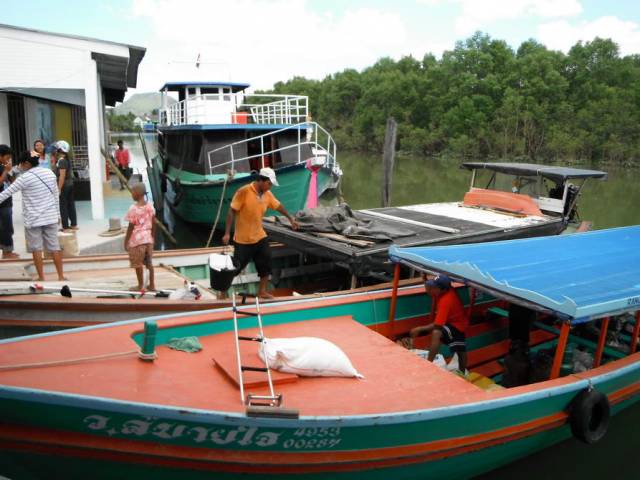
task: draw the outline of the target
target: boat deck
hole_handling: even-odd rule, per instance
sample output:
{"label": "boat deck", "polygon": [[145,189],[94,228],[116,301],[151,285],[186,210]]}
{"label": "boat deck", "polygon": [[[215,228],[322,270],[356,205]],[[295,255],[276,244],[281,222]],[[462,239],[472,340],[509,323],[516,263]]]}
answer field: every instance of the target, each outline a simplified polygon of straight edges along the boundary
{"label": "boat deck", "polygon": [[[185,353],[163,346],[157,347],[158,359],[154,362],[142,362],[133,351],[138,348],[130,336],[141,328],[141,324],[128,324],[101,329],[65,333],[52,343],[45,337],[5,344],[0,351],[0,366],[39,362],[50,362],[131,351],[129,355],[70,364],[10,370],[0,369],[0,384],[131,401],[217,411],[243,412],[238,385],[222,370],[215,365],[213,358],[235,355],[232,332],[200,337],[204,349],[197,353]],[[434,408],[486,400],[491,394],[419,357],[349,317],[344,316],[265,327],[265,335],[272,338],[281,337],[314,336],[332,341],[345,352],[364,379],[346,378],[297,378],[275,385],[276,392],[284,394],[284,407],[298,410],[303,416],[376,414]],[[257,343],[243,342],[242,346],[258,365]],[[248,393],[266,394],[266,387],[254,387]],[[247,329],[245,333],[251,334],[255,330]]]}
{"label": "boat deck", "polygon": [[[110,290],[117,291],[129,290],[137,285],[135,270],[131,268],[108,268],[106,269],[92,269],[72,270],[65,272],[66,281],[51,281],[35,282],[31,280],[13,281],[0,281],[0,290],[3,300],[7,300],[20,298],[20,300],[32,299],[36,302],[48,301],[53,297],[60,298],[60,293],[39,293],[32,295],[23,295],[28,290],[30,285],[38,284],[44,287],[59,290],[65,285],[69,286],[73,293],[73,298],[87,298],[108,297],[110,294],[102,294],[78,292],[73,292],[73,288]],[[154,267],[156,290],[173,290],[183,288],[185,279],[170,267],[161,265]],[[206,285],[202,284],[200,289],[203,299],[212,300],[216,299],[215,295],[207,289]],[[20,297],[8,295],[13,291],[17,292]],[[48,278],[56,278],[51,273]]]}
{"label": "boat deck", "polygon": [[528,216],[464,206],[458,202],[380,208],[353,212],[357,220],[368,221],[375,220],[382,230],[391,231],[396,229],[409,230],[414,234],[387,241],[376,242],[360,239],[348,238],[341,235],[310,232],[293,231],[288,226],[274,222],[273,218],[265,218],[264,227],[272,240],[280,242],[307,253],[347,263],[356,275],[365,275],[374,263],[379,267],[387,260],[387,251],[392,244],[400,247],[470,243],[559,233],[562,229],[562,223],[559,218],[544,216]]}

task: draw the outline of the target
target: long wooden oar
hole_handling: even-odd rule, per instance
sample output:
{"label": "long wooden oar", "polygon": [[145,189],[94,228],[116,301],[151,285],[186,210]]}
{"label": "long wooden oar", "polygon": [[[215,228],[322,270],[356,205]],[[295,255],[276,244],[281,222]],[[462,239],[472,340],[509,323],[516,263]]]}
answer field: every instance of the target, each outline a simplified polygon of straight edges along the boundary
{"label": "long wooden oar", "polygon": [[93,289],[74,288],[66,285],[60,288],[56,287],[48,287],[38,284],[33,284],[22,288],[18,287],[11,289],[4,289],[0,290],[0,296],[11,296],[32,295],[58,293],[63,296],[70,298],[72,297],[72,292],[76,292],[130,296],[135,297],[140,297],[146,295],[151,295],[155,297],[162,298],[168,297],[171,291],[164,290],[156,292],[121,290]]}
{"label": "long wooden oar", "polygon": [[[127,180],[117,167],[113,160],[109,156],[104,149],[101,149],[101,152],[105,159],[110,165],[112,169],[116,174],[122,183],[126,186],[127,190],[131,193],[131,189],[129,185]],[[161,230],[170,241],[175,245],[177,245],[177,240],[173,236],[162,223],[155,217],[153,217],[155,223]]]}
{"label": "long wooden oar", "polygon": [[122,295],[128,295],[134,297],[140,297],[146,295],[148,295],[159,298],[167,298],[172,291],[162,290],[154,292],[150,292],[143,289],[139,291],[98,289],[78,288],[65,285],[59,289],[51,287],[47,287],[36,284],[29,287],[35,292],[44,291],[49,293],[53,293],[57,292],[66,297],[71,298],[73,293],[92,293],[99,294]]}

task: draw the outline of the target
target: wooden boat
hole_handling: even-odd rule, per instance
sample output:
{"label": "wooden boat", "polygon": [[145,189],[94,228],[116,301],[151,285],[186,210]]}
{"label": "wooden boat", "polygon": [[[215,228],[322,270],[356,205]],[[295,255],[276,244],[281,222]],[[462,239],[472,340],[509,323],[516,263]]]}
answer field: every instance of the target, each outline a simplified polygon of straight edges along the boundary
{"label": "wooden boat", "polygon": [[[161,209],[165,201],[177,215],[187,222],[216,225],[223,229],[231,197],[238,189],[255,179],[255,172],[264,167],[272,167],[276,172],[279,185],[273,188],[273,192],[290,212],[317,205],[318,198],[337,189],[342,173],[336,159],[336,145],[331,135],[318,124],[309,120],[308,96],[253,94],[245,92],[249,84],[222,82],[169,82],[162,87],[162,103],[158,128],[158,154],[147,168],[155,205]],[[179,101],[169,106],[167,102],[169,92],[178,93]]]}
{"label": "wooden boat", "polygon": [[[247,407],[239,391],[232,310],[227,309],[89,327],[0,342],[0,475],[40,477],[63,471],[65,478],[113,478],[117,476],[178,479],[229,478],[236,476],[277,478],[312,475],[316,478],[470,478],[575,435],[592,442],[606,430],[607,408],[614,414],[638,400],[640,391],[640,353],[635,352],[640,324],[639,227],[572,235],[450,247],[391,249],[392,259],[423,271],[445,272],[470,286],[457,291],[474,316],[466,335],[470,370],[495,379],[501,376],[508,347],[508,320],[498,312],[511,304],[535,310],[538,316],[529,333],[531,350],[552,349],[554,359],[549,379],[512,388],[483,388],[429,362],[391,341],[431,319],[430,302],[421,287],[394,285],[393,289],[268,305],[261,309],[265,337],[318,336],[332,341],[345,352],[365,379],[296,377],[274,373],[274,386],[286,410],[265,406],[261,412]],[[625,312],[637,312],[628,355],[605,346],[606,318]],[[593,369],[572,374],[561,366],[567,344],[579,343],[596,356]],[[204,350],[187,354],[167,347],[170,338],[197,335]],[[598,342],[585,341],[572,326],[598,320],[603,324]],[[247,391],[268,396],[266,382],[247,378]],[[253,316],[242,316],[240,335],[255,335]],[[244,348],[239,360],[250,365],[259,361],[255,351]],[[244,306],[238,313],[254,311]]]}
{"label": "wooden boat", "polygon": [[577,211],[578,199],[588,179],[606,179],[607,173],[600,171],[534,164],[469,162],[461,165],[471,172],[470,188],[462,202],[449,202],[356,210],[353,218],[364,223],[375,222],[377,231],[389,232],[410,230],[411,234],[384,240],[370,241],[358,230],[353,237],[335,232],[307,230],[292,231],[285,223],[265,221],[265,228],[272,239],[309,254],[321,256],[347,266],[355,277],[374,275],[386,281],[390,280],[391,270],[386,254],[392,244],[407,247],[427,245],[446,245],[485,242],[559,234],[568,228],[575,229],[580,222]]}
{"label": "wooden boat", "polygon": [[[157,315],[213,309],[230,306],[229,296],[211,290],[209,260],[211,254],[225,252],[232,253],[232,246],[158,251],[154,252],[154,263],[156,271],[156,287],[160,290],[174,290],[183,288],[185,281],[194,282],[203,296],[198,299],[184,299],[176,300],[162,296],[134,296],[124,293],[137,283],[126,254],[96,255],[65,258],[66,281],[35,282],[31,280],[36,273],[31,259],[8,260],[0,261],[0,336],[12,336],[59,328],[85,326]],[[276,298],[272,301],[283,301],[295,298],[319,298],[334,290],[347,290],[348,278],[342,270],[330,263],[311,258],[301,259],[296,252],[280,244],[272,243],[272,250],[274,274],[272,280],[272,292]],[[255,294],[259,278],[252,264],[233,280],[233,290],[241,294]],[[47,278],[55,278],[55,270],[51,259],[44,262]],[[65,284],[73,290],[71,298],[63,297],[60,292]],[[30,287],[38,282],[47,289],[31,293]],[[367,290],[384,288],[385,284],[363,288]],[[77,289],[97,290],[78,293]]]}

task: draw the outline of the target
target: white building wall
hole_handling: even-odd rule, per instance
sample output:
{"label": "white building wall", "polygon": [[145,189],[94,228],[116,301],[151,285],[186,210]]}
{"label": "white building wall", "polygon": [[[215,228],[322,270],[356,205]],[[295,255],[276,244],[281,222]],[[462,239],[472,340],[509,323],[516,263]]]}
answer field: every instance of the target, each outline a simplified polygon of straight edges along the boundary
{"label": "white building wall", "polygon": [[[93,218],[104,218],[104,208],[102,182],[105,176],[104,161],[99,150],[104,139],[103,98],[95,61],[91,58],[92,52],[129,58],[129,48],[124,45],[89,39],[66,37],[44,32],[0,26],[0,88],[8,88],[20,93],[21,89],[66,89],[83,90],[85,101]],[[37,100],[25,96],[26,133],[28,146],[38,137],[37,120]],[[6,102],[6,96],[2,95],[0,102],[0,139],[9,138]],[[25,90],[21,93],[28,95],[29,91]]]}
{"label": "white building wall", "polygon": [[0,87],[9,88],[23,87],[76,88],[82,88],[84,76],[83,67],[83,51],[76,49],[52,45],[46,42],[31,40],[19,40],[12,38],[5,38],[0,30]]}
{"label": "white building wall", "polygon": [[128,47],[107,42],[92,41],[83,39],[63,37],[45,32],[37,32],[25,29],[18,29],[0,26],[0,87],[37,87],[60,88],[84,88],[86,81],[85,66],[87,53],[96,52],[123,57],[129,57]]}
{"label": "white building wall", "polygon": [[0,93],[0,144],[10,145],[10,133],[9,129],[8,108],[8,103],[6,94]]}

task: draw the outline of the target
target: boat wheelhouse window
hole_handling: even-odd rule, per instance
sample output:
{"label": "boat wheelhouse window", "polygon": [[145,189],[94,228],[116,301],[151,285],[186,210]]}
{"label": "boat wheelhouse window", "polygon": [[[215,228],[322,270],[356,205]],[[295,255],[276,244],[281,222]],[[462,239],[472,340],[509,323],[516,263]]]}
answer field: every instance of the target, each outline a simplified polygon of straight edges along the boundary
{"label": "boat wheelhouse window", "polygon": [[203,95],[207,95],[207,100],[210,100],[215,101],[220,100],[219,89],[219,87],[201,87],[201,92]]}
{"label": "boat wheelhouse window", "polygon": [[231,95],[230,97],[231,92],[231,88],[227,87],[225,87],[224,89],[223,87],[224,98],[223,96],[224,101],[231,101]]}
{"label": "boat wheelhouse window", "polygon": [[508,174],[487,170],[476,170],[476,175],[473,187],[523,194],[535,198],[540,196],[541,179],[536,176],[527,176]]}
{"label": "boat wheelhouse window", "polygon": [[171,163],[175,165],[175,162],[182,162],[183,141],[184,137],[181,135],[170,135],[165,137],[166,143],[166,152],[168,156],[172,161]]}

